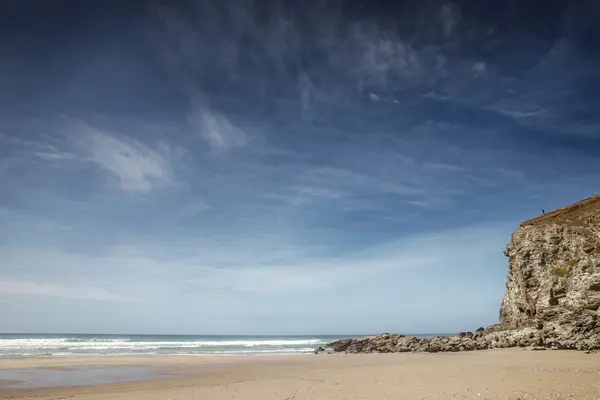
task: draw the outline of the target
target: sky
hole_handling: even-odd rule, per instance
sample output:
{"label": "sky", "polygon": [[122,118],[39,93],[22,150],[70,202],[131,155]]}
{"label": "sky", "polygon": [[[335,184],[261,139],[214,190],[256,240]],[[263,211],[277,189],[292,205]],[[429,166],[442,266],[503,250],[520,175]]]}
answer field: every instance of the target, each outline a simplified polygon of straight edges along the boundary
{"label": "sky", "polygon": [[0,48],[0,332],[223,334],[362,334],[381,332],[418,333],[458,332],[497,322],[509,262],[502,252],[521,221],[598,193],[600,178],[600,5],[594,1],[303,1],[233,0],[145,1],[3,0]]}

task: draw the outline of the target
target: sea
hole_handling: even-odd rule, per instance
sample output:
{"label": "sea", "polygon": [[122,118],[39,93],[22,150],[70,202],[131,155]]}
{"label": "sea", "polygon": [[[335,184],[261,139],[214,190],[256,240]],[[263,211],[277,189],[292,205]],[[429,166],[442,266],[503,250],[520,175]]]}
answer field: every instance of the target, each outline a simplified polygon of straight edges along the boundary
{"label": "sea", "polygon": [[345,337],[357,337],[352,335],[332,336],[232,336],[178,335],[113,335],[91,334],[0,334],[0,358],[41,357],[108,356],[194,355],[257,355],[298,354],[311,353],[319,346],[325,347],[328,343]]}

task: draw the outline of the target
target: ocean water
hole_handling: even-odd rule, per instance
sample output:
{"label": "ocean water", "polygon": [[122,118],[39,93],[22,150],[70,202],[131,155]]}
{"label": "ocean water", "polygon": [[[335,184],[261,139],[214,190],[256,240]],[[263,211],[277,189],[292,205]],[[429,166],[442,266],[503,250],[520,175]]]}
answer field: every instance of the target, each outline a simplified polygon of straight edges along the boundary
{"label": "ocean water", "polygon": [[0,334],[0,357],[28,357],[93,356],[186,355],[296,354],[311,353],[316,347],[325,345],[335,340],[349,336],[215,336],[151,335],[94,335],[72,334]]}

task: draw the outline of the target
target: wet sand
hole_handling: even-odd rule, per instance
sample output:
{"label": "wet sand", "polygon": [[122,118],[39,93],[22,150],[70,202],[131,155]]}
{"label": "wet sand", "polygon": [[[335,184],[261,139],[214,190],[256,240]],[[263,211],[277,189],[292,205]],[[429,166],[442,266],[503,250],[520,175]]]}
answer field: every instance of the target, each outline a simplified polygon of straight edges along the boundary
{"label": "wet sand", "polygon": [[[587,354],[569,351],[547,351],[539,352],[517,349],[440,354],[402,354],[332,355],[212,357],[78,358],[61,358],[0,360],[0,370],[12,370],[11,374],[29,369],[48,370],[73,372],[83,368],[99,368],[121,378],[129,371],[148,373],[135,382],[119,382],[91,385],[17,389],[0,384],[0,398],[22,399],[31,398],[46,400],[61,398],[93,400],[106,399],[140,400],[167,399],[246,399],[250,400],[287,399],[496,399],[600,399],[600,354]],[[65,379],[64,384],[76,384]]]}

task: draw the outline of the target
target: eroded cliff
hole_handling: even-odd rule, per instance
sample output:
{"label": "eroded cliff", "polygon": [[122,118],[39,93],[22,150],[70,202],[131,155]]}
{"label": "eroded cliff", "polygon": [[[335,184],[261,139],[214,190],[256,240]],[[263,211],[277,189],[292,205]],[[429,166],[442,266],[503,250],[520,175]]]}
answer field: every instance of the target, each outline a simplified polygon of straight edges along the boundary
{"label": "eroded cliff", "polygon": [[600,339],[600,196],[596,196],[525,222],[513,233],[511,242],[504,251],[509,258],[507,289],[500,310],[500,325],[507,328],[536,327],[542,329],[544,343],[561,347],[587,347]]}
{"label": "eroded cliff", "polygon": [[542,348],[593,350],[600,349],[600,194],[525,222],[513,234],[510,242],[505,250],[505,254],[509,259],[509,271],[507,276],[506,291],[501,306],[499,324],[473,332],[465,332],[453,337],[418,338],[387,334],[357,339],[347,339],[330,343],[334,351],[353,352],[455,351],[488,349],[497,347],[534,346]]}

